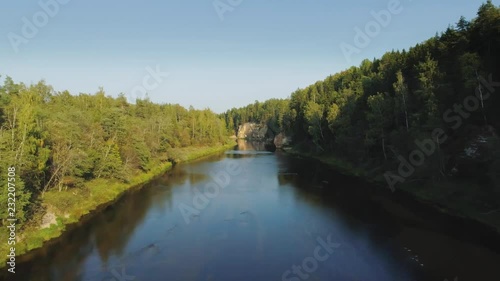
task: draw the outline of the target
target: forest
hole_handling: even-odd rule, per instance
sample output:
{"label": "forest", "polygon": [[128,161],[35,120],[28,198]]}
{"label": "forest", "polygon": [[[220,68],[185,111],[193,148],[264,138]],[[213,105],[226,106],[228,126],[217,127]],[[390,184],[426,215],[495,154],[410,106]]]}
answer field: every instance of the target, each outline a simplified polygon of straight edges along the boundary
{"label": "forest", "polygon": [[477,17],[471,20],[460,17],[455,25],[429,39],[406,50],[393,50],[374,60],[365,59],[358,67],[354,66],[292,93],[289,99],[257,102],[242,108],[228,110],[224,115],[230,130],[245,122],[267,123],[273,131],[284,132],[293,138],[294,150],[322,158],[328,158],[338,166],[350,170],[355,174],[386,183],[394,190],[401,183],[416,185],[424,183],[438,187],[427,190],[420,188],[421,195],[427,199],[445,198],[449,195],[469,196],[472,189],[476,193],[473,198],[479,197],[476,208],[486,212],[498,207],[500,192],[500,142],[498,136],[500,125],[500,21],[500,8],[488,1],[478,9]]}
{"label": "forest", "polygon": [[[9,167],[15,167],[16,179],[15,185],[17,226],[22,228],[26,222],[38,223],[46,208],[44,195],[53,191],[70,195],[78,193],[85,194],[93,191],[92,185],[99,179],[103,188],[114,182],[129,183],[133,177],[148,172],[161,164],[178,161],[184,147],[209,147],[227,143],[228,139],[225,121],[208,109],[204,110],[187,109],[175,104],[154,104],[148,99],[137,99],[134,104],[129,103],[123,95],[115,98],[109,96],[101,89],[94,94],[71,95],[68,91],[57,92],[43,81],[33,85],[14,82],[12,78],[6,77],[0,91],[0,169],[3,173],[0,182],[0,186],[7,186],[7,171]],[[7,203],[7,187],[0,190],[0,200]],[[0,207],[0,215],[5,225],[8,209]],[[57,201],[67,201],[60,199],[67,197],[58,197]],[[82,204],[76,201],[74,205]]]}

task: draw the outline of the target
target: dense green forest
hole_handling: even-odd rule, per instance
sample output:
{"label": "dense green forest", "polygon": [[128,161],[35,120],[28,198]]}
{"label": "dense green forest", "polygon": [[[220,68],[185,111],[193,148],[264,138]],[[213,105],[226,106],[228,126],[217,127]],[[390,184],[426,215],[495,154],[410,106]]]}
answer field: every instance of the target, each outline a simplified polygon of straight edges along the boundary
{"label": "dense green forest", "polygon": [[[127,183],[135,175],[147,172],[162,163],[176,161],[180,148],[188,146],[214,146],[226,143],[228,134],[225,121],[209,110],[185,109],[179,105],[163,104],[155,104],[147,99],[139,99],[133,104],[127,102],[126,98],[122,95],[117,98],[109,97],[101,88],[97,93],[73,95],[66,91],[56,92],[43,81],[34,85],[16,84],[10,77],[6,77],[4,83],[0,88],[0,168],[2,172],[0,186],[7,186],[6,180],[8,167],[16,167],[16,207],[18,227],[41,212],[43,194],[52,191],[59,191],[69,193],[88,188],[85,183],[98,179]],[[1,188],[0,193],[0,200],[7,203],[7,188]],[[0,215],[3,219],[7,218],[7,208],[0,208]]]}
{"label": "dense green forest", "polygon": [[255,101],[255,103],[242,108],[234,108],[221,115],[223,116],[228,127],[227,129],[231,132],[237,132],[239,125],[249,122],[258,123],[266,123],[269,127],[271,131],[275,133],[283,131],[290,128],[293,120],[290,115],[289,104],[289,99],[271,99],[263,102]]}
{"label": "dense green forest", "polygon": [[[392,188],[397,183],[416,181],[436,181],[456,179],[479,185],[488,190],[486,198],[492,194],[491,190],[484,187],[494,187],[495,194],[500,194],[500,147],[497,133],[500,126],[500,70],[500,9],[488,1],[479,8],[476,18],[469,21],[462,16],[456,24],[426,41],[406,50],[393,50],[376,59],[363,61],[360,65],[330,76],[303,89],[297,89],[288,100],[273,100],[252,104],[246,107],[227,111],[224,115],[229,128],[237,128],[239,124],[246,122],[268,123],[276,131],[284,131],[293,138],[295,147],[300,151],[324,156],[330,155],[373,178],[389,182]],[[409,178],[402,177],[398,169],[405,160],[411,163],[416,159],[418,164]],[[423,164],[413,151],[422,150],[423,143],[433,149],[434,153],[425,153]]]}

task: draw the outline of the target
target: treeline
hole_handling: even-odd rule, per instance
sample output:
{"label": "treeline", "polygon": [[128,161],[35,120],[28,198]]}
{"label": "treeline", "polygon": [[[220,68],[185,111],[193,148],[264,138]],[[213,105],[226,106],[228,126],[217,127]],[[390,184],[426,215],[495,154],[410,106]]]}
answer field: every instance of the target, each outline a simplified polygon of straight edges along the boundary
{"label": "treeline", "polygon": [[[500,127],[500,98],[498,94],[500,78],[500,9],[488,1],[479,8],[476,19],[468,21],[463,17],[453,26],[432,38],[407,50],[387,52],[380,58],[363,61],[359,67],[352,67],[307,87],[293,92],[289,100],[280,102],[289,106],[284,110],[276,110],[272,107],[266,112],[262,112],[265,105],[276,101],[260,103],[226,112],[226,121],[234,127],[244,121],[271,122],[278,120],[288,120],[279,124],[282,130],[293,136],[294,143],[301,149],[311,152],[335,155],[357,165],[379,167],[381,171],[397,168],[399,155],[407,159],[410,153],[418,148],[414,140],[429,139],[436,128],[442,128],[448,139],[437,151],[426,160],[420,172],[427,177],[439,177],[447,174],[454,168],[453,156],[463,152],[464,143],[483,132],[485,136],[492,136]],[[489,156],[497,168],[500,167],[497,143],[489,142],[493,147]]]}
{"label": "treeline", "polygon": [[256,123],[266,123],[273,132],[281,132],[286,128],[290,128],[291,125],[294,118],[290,115],[289,104],[289,99],[271,99],[264,102],[255,101],[254,103],[242,108],[234,108],[225,112],[221,117],[225,119],[229,131],[233,132],[237,132],[239,125],[249,122]]}
{"label": "treeline", "polygon": [[[210,110],[202,110],[186,109],[179,105],[165,104],[155,104],[147,99],[138,99],[135,104],[128,103],[122,94],[117,99],[106,95],[102,88],[95,94],[71,95],[68,91],[56,92],[43,81],[33,85],[17,84],[8,76],[0,88],[0,187],[0,201],[7,203],[7,169],[12,166],[16,168],[16,218],[21,222],[28,220],[39,206],[40,195],[50,190],[69,192],[94,179],[107,179],[126,182],[134,175],[148,171],[154,166],[176,158],[176,149],[187,146],[207,146],[227,142],[227,127],[225,121]],[[7,216],[7,208],[0,208],[0,215],[4,220]]]}

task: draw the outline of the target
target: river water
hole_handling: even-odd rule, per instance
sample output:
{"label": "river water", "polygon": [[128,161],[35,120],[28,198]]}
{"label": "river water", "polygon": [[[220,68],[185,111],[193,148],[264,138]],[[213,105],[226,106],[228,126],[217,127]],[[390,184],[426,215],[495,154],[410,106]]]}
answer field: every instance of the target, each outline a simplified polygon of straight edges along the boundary
{"label": "river water", "polygon": [[454,221],[428,210],[422,210],[407,200],[389,192],[335,172],[316,161],[292,157],[280,152],[267,152],[262,145],[241,142],[234,150],[200,161],[178,165],[169,172],[144,187],[128,192],[115,204],[87,218],[67,231],[63,236],[18,259],[14,280],[136,280],[223,281],[290,280],[389,281],[500,280],[500,256],[495,237],[460,221]]}

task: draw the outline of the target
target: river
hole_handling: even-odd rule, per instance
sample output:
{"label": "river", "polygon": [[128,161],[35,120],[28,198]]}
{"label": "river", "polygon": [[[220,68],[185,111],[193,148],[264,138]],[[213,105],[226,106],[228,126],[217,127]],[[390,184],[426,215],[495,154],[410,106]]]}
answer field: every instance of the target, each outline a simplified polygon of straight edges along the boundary
{"label": "river", "polygon": [[289,156],[284,153],[267,151],[259,144],[242,142],[233,150],[199,161],[177,165],[169,172],[143,187],[128,192],[114,204],[88,217],[42,248],[18,258],[16,280],[121,280],[238,281],[274,280],[405,281],[475,281],[500,280],[500,257],[497,237],[470,224],[451,219],[413,203],[408,199],[335,172],[316,161]]}

